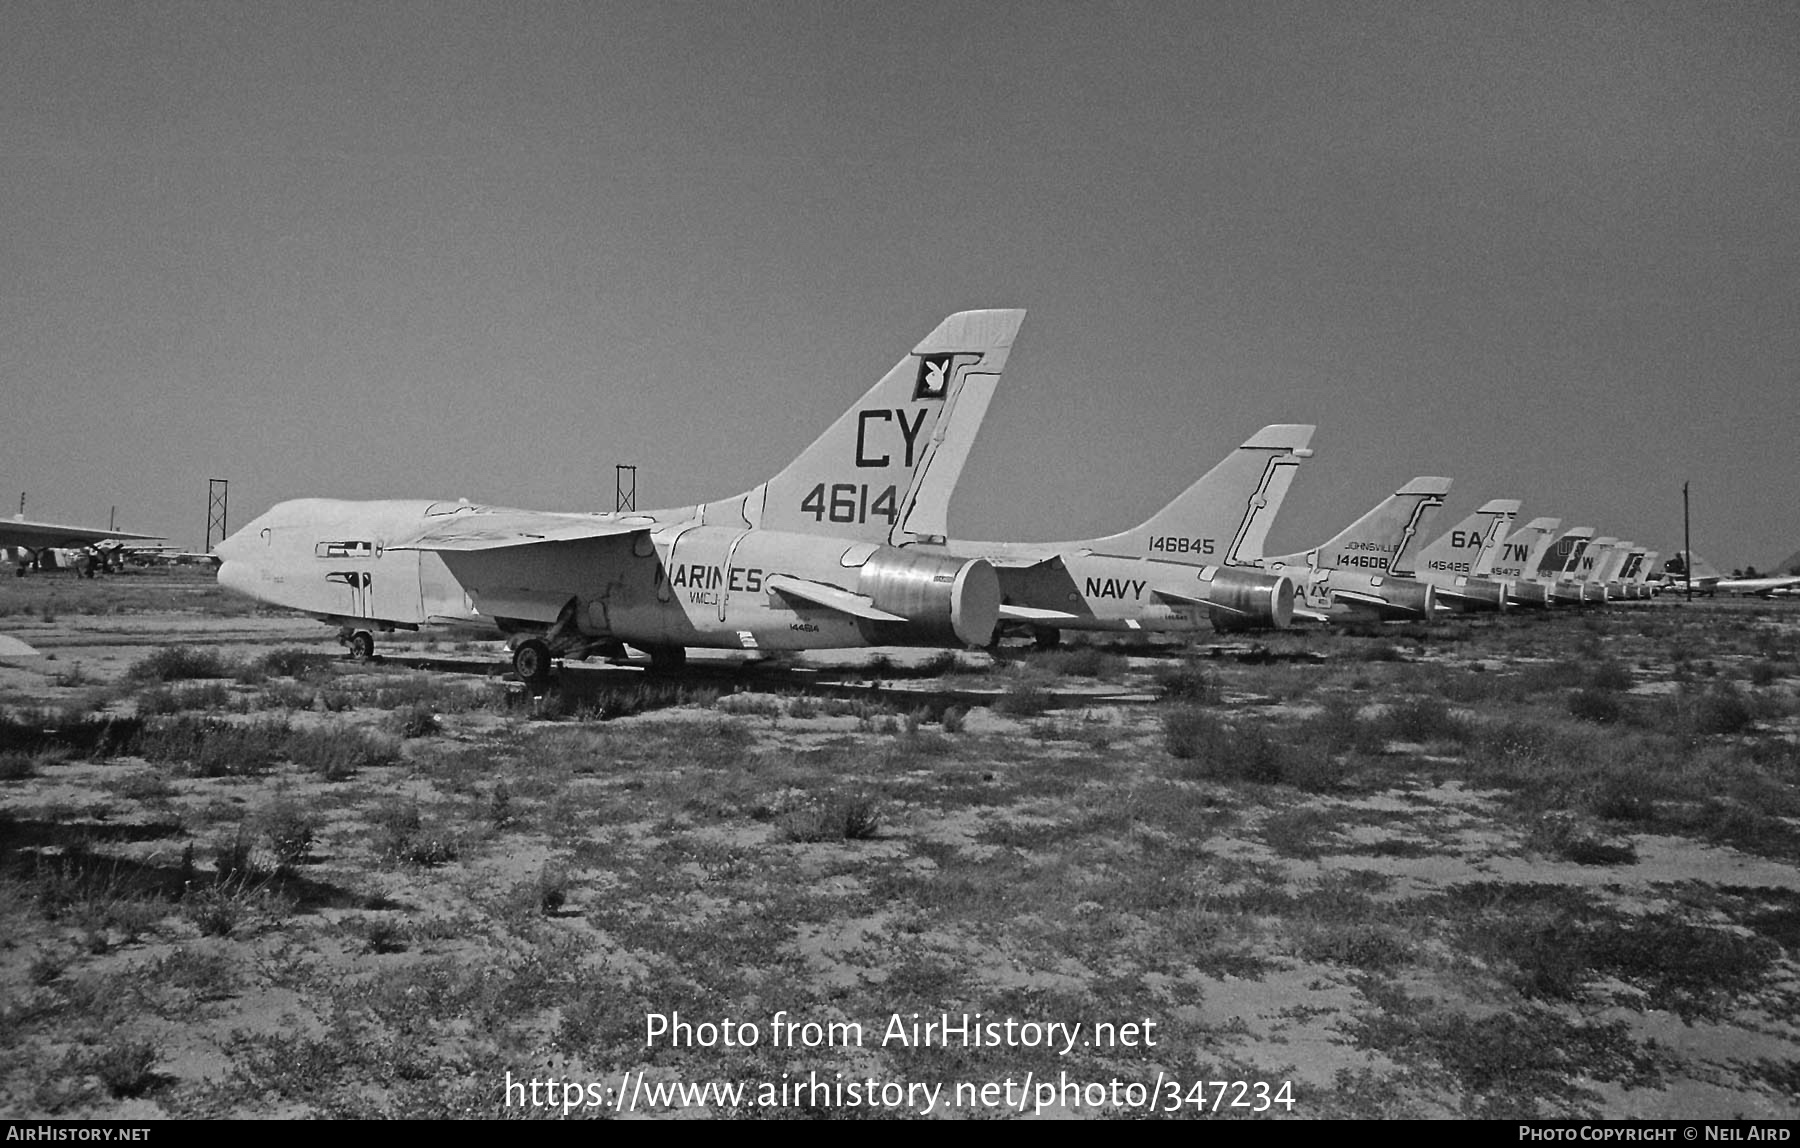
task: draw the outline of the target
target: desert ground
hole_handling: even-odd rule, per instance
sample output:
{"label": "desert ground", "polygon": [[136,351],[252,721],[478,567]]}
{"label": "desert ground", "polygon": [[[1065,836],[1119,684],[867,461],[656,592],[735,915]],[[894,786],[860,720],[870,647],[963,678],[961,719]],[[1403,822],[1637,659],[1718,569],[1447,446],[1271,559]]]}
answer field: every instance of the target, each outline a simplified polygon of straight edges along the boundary
{"label": "desert ground", "polygon": [[1074,643],[1054,651],[871,651],[760,662],[697,658],[682,676],[656,679],[638,667],[570,666],[542,697],[509,680],[500,644],[406,634],[367,663],[346,660],[326,625],[228,598],[200,571],[12,579],[0,588],[0,632],[41,652],[0,658],[0,1113],[24,1118],[788,1116],[1580,1117],[1797,1118],[1800,1104],[1800,601],[1676,601],[1221,640]]}

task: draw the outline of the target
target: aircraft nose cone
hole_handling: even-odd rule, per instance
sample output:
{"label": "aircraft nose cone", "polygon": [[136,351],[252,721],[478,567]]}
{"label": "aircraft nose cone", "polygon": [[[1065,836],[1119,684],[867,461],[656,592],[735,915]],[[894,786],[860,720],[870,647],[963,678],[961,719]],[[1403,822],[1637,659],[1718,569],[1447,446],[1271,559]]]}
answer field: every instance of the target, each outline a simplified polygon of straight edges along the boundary
{"label": "aircraft nose cone", "polygon": [[248,562],[227,560],[221,563],[216,574],[218,583],[226,589],[249,596],[255,597],[252,587],[255,581],[254,572]]}
{"label": "aircraft nose cone", "polygon": [[258,524],[253,524],[239,529],[213,546],[211,553],[223,562],[248,558],[248,547],[253,528]]}

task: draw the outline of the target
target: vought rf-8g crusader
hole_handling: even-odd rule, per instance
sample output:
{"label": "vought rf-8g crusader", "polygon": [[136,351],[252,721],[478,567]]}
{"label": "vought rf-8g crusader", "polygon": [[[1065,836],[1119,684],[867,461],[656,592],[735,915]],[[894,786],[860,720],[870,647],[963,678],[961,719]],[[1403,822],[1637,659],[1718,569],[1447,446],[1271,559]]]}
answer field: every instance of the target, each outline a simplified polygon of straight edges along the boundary
{"label": "vought rf-8g crusader", "polygon": [[1419,552],[1416,577],[1433,585],[1438,605],[1459,613],[1498,612],[1507,609],[1509,582],[1491,575],[1507,533],[1521,506],[1519,500],[1491,500]]}
{"label": "vought rf-8g crusader", "polygon": [[1414,577],[1419,540],[1442,505],[1452,484],[1449,478],[1417,476],[1329,542],[1300,553],[1260,560],[1261,569],[1295,578],[1300,598],[1294,615],[1317,621],[1372,617],[1382,620],[1432,620],[1436,607],[1435,587]]}
{"label": "vought rf-8g crusader", "polygon": [[373,652],[375,632],[440,625],[477,628],[507,636],[518,676],[541,683],[555,657],[624,656],[626,644],[648,652],[654,668],[680,667],[688,647],[791,651],[881,645],[982,646],[990,642],[998,617],[1000,587],[990,563],[923,551],[908,544],[946,534],[946,500],[998,383],[1024,311],[984,310],[953,314],[937,327],[793,462],[767,481],[732,498],[641,514],[555,513],[472,505],[466,502],[297,500],[278,504],[218,545],[220,584],[261,600],[306,612],[340,627],[340,637],[360,656]]}
{"label": "vought rf-8g crusader", "polygon": [[1188,631],[1210,622],[1215,629],[1287,627],[1293,617],[1295,589],[1292,579],[1247,568],[1240,555],[1257,556],[1303,459],[1309,457],[1313,425],[1281,425],[1266,426],[1146,522],[1121,533],[1087,540],[1045,543],[947,541],[943,552],[988,560],[997,570],[1001,589],[1000,624],[1030,631],[1042,647],[1057,644],[1061,630]]}

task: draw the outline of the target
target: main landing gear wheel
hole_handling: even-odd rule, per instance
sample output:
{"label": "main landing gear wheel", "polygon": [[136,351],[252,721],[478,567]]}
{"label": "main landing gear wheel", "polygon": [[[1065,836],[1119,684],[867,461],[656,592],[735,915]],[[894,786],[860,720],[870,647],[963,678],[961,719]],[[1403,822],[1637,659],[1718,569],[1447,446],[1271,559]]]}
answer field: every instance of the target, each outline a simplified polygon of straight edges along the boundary
{"label": "main landing gear wheel", "polygon": [[352,659],[362,661],[372,658],[374,654],[375,644],[372,632],[365,630],[358,630],[351,634],[348,640],[348,645]]}
{"label": "main landing gear wheel", "polygon": [[1039,627],[1033,630],[1034,643],[1039,650],[1049,650],[1058,648],[1063,640],[1059,629],[1052,627]]}
{"label": "main landing gear wheel", "polygon": [[651,660],[650,672],[661,674],[679,673],[686,665],[686,653],[684,647],[676,646],[674,647],[654,647],[647,650]]}
{"label": "main landing gear wheel", "polygon": [[547,644],[540,639],[529,639],[519,644],[513,654],[513,667],[515,675],[522,681],[533,686],[541,686],[548,682],[551,672],[552,654]]}

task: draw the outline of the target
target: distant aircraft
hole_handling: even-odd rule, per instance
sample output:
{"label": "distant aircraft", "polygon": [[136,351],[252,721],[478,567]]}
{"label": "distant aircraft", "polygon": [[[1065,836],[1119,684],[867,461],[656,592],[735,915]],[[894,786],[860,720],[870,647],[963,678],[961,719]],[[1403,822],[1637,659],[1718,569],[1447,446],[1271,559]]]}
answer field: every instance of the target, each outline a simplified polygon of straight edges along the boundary
{"label": "distant aircraft", "polygon": [[[1693,592],[1711,596],[1721,592],[1729,594],[1765,596],[1800,587],[1800,576],[1794,574],[1751,577],[1725,577],[1705,558],[1697,554],[1691,554]],[[1688,579],[1682,571],[1679,554],[1665,565],[1669,573],[1670,589],[1684,593],[1688,587]]]}
{"label": "distant aircraft", "polygon": [[1291,623],[1296,590],[1291,579],[1246,568],[1243,564],[1258,554],[1303,458],[1311,457],[1312,425],[1272,425],[1263,428],[1146,522],[1117,534],[1079,541],[1024,543],[950,540],[941,545],[946,553],[984,559],[995,567],[1001,587],[1001,625],[1029,630],[1042,648],[1057,645],[1062,629],[1122,631],[1188,631],[1209,620],[1216,628],[1284,628]]}
{"label": "distant aircraft", "polygon": [[1432,619],[1436,607],[1436,588],[1416,578],[1414,553],[1420,538],[1444,502],[1452,482],[1448,478],[1418,476],[1330,541],[1304,552],[1258,560],[1262,570],[1295,578],[1298,595],[1295,616],[1318,621],[1373,616],[1382,620]]}
{"label": "distant aircraft", "polygon": [[1493,612],[1507,609],[1509,581],[1488,576],[1499,557],[1505,537],[1522,504],[1519,500],[1498,499],[1487,502],[1445,534],[1421,549],[1416,567],[1418,579],[1434,584],[1438,603],[1460,613]]}
{"label": "distant aircraft", "polygon": [[216,554],[204,552],[188,552],[175,545],[145,545],[120,542],[100,542],[93,547],[100,553],[107,569],[116,569],[127,565],[141,567],[176,565],[204,565],[217,566],[220,561]]}
{"label": "distant aircraft", "polygon": [[965,311],[948,317],[786,468],[752,490],[723,500],[642,514],[557,513],[475,506],[466,502],[298,500],[280,503],[218,545],[221,585],[340,625],[340,638],[360,657],[373,652],[374,632],[442,625],[476,627],[508,636],[516,675],[533,683],[548,679],[553,657],[624,656],[626,643],[649,653],[655,668],[679,668],[688,647],[785,650],[891,645],[987,645],[999,616],[999,583],[989,563],[925,553],[906,544],[945,535],[946,499],[992,396],[1025,312],[1016,310]]}
{"label": "distant aircraft", "polygon": [[[8,520],[0,519],[0,549],[15,566],[15,575],[23,577],[33,565],[40,569],[77,568],[80,551],[107,540],[128,541],[153,540],[158,537],[104,529],[73,526],[28,520],[20,515]],[[84,572],[91,574],[93,567]]]}

